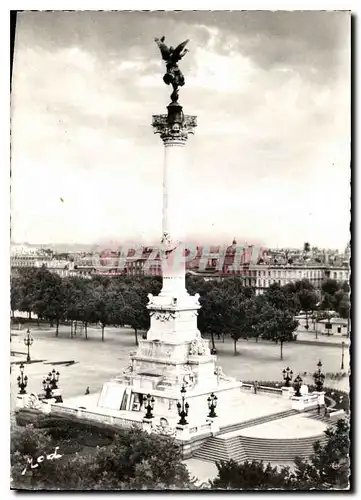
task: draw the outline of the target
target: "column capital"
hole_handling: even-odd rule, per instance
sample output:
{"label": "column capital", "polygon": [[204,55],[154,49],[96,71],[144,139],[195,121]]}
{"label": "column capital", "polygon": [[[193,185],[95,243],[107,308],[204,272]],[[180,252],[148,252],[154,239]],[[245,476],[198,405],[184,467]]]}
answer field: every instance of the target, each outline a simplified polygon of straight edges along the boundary
{"label": "column capital", "polygon": [[197,117],[190,115],[182,115],[180,119],[175,121],[170,120],[170,116],[165,114],[153,115],[152,120],[152,124],[155,134],[159,134],[165,145],[166,146],[183,145],[186,143],[189,134],[194,134],[194,129],[197,125]]}

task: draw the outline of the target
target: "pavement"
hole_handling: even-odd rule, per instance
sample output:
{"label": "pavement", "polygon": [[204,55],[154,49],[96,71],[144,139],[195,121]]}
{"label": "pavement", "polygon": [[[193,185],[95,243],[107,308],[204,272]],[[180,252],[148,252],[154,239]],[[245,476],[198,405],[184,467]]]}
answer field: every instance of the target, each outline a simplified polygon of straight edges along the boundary
{"label": "pavement", "polygon": [[218,470],[215,463],[201,460],[192,458],[182,461],[187,467],[191,476],[197,478],[197,485],[201,486],[203,482],[208,486],[208,481],[214,479],[218,474]]}
{"label": "pavement", "polygon": [[[28,375],[28,392],[39,392],[42,388],[42,380],[53,368],[60,371],[59,384],[65,398],[84,395],[88,385],[91,394],[100,393],[103,383],[119,374],[128,364],[130,351],[136,350],[133,330],[126,328],[105,328],[105,341],[101,342],[101,329],[93,326],[88,329],[88,341],[83,334],[70,338],[70,326],[60,326],[59,337],[55,337],[55,328],[41,325],[39,329],[34,323],[30,327],[34,340],[30,351],[31,359],[43,361],[25,365],[24,373]],[[317,361],[322,360],[324,372],[340,372],[341,350],[333,347],[304,345],[297,342],[284,344],[284,359],[280,361],[280,346],[270,342],[260,342],[241,340],[237,343],[237,356],[233,352],[233,341],[228,339],[216,342],[219,361],[225,374],[242,381],[255,380],[281,380],[281,371],[288,366],[296,373],[300,373],[306,383],[313,383],[310,376],[303,377],[304,372],[315,372]],[[11,380],[12,404],[15,400],[18,390],[16,378],[19,374],[19,366],[13,363],[26,362],[26,349],[23,339],[28,325],[24,325],[22,331],[14,330],[10,347],[17,355],[9,357],[11,364]],[[338,380],[326,380],[327,386],[348,391],[348,377]],[[344,357],[344,365],[347,371],[349,364],[349,352],[345,348]]]}
{"label": "pavement", "polygon": [[346,348],[350,343],[350,339],[339,335],[325,335],[318,333],[316,338],[316,332],[309,330],[302,330],[297,332],[297,343],[303,343],[305,342],[316,345],[323,345],[336,346],[341,348],[343,342]]}
{"label": "pavement", "polygon": [[269,439],[287,439],[304,438],[322,435],[328,426],[325,422],[311,418],[306,414],[302,413],[299,414],[268,422],[236,431],[232,434],[250,437]]}

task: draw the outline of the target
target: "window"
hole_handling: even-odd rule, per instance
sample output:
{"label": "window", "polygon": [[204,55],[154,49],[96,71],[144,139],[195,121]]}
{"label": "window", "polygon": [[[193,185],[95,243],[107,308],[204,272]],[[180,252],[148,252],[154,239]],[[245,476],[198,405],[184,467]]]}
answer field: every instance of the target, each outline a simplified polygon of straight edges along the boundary
{"label": "window", "polygon": [[337,280],[337,272],[334,272],[333,275],[334,275],[334,279]]}
{"label": "window", "polygon": [[341,327],[339,327],[341,326],[337,327],[337,333],[340,333],[341,335]]}

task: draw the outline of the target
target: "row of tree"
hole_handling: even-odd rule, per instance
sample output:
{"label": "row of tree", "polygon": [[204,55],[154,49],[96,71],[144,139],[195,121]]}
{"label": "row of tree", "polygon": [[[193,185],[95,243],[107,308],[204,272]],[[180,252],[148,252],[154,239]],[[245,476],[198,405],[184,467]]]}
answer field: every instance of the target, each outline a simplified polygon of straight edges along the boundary
{"label": "row of tree", "polygon": [[77,277],[62,278],[44,268],[38,269],[26,269],[18,276],[13,278],[11,284],[11,308],[13,317],[16,310],[27,312],[30,319],[32,312],[36,314],[39,320],[46,320],[55,325],[57,337],[59,332],[59,325],[63,322],[71,322],[71,335],[73,335],[73,323],[83,323],[86,340],[88,324],[99,324],[101,328],[102,341],[104,341],[104,330],[106,326],[113,325],[117,326],[128,325],[134,329],[136,341],[138,344],[138,330],[149,328],[149,315],[146,308],[148,293],[158,294],[161,288],[161,283],[160,279],[122,277],[113,279],[98,277],[88,280]]}
{"label": "row of tree", "polygon": [[[282,360],[284,343],[293,340],[298,323],[293,317],[302,309],[306,314],[306,319],[316,311],[320,313],[331,308],[344,315],[349,311],[348,284],[340,286],[332,280],[324,283],[322,302],[308,279],[288,284],[282,287],[277,284],[272,284],[263,295],[255,295],[254,290],[243,285],[241,280],[236,277],[231,277],[221,280],[209,280],[187,275],[186,286],[190,294],[199,293],[201,306],[198,318],[198,327],[202,333],[210,336],[215,351],[215,338],[227,335],[233,339],[235,355],[237,351],[237,341],[241,338],[250,338],[270,340],[280,345],[280,354]],[[71,322],[71,335],[73,335],[73,324],[83,323],[86,340],[88,324],[100,324],[103,341],[105,327],[112,325],[120,326],[129,325],[134,329],[136,345],[138,342],[138,331],[149,329],[149,313],[146,307],[148,292],[157,295],[161,289],[161,277],[95,277],[89,280],[76,277],[62,278],[44,268],[38,269],[24,269],[20,276],[12,278],[11,289],[11,303],[12,315],[17,310],[36,313],[38,317],[55,324],[57,336],[60,323],[66,321]]]}
{"label": "row of tree", "polygon": [[[172,437],[145,433],[140,429],[120,429],[112,438],[108,436],[94,435],[92,428],[88,426],[86,431],[63,421],[49,428],[37,429],[30,425],[13,431],[11,442],[11,467],[12,487],[17,489],[78,490],[194,490],[199,489],[183,461],[180,447]],[[328,428],[325,432],[326,441],[314,443],[314,452],[307,460],[296,458],[293,470],[288,467],[275,467],[258,461],[239,463],[232,461],[217,463],[218,476],[206,486],[211,489],[236,490],[266,490],[270,489],[293,490],[312,490],[348,489],[350,468],[349,454],[350,443],[348,421],[339,420],[336,426]],[[83,452],[84,446],[96,448],[93,453]],[[31,468],[31,464],[36,464],[39,458],[38,467]],[[57,446],[57,458],[52,457]]]}

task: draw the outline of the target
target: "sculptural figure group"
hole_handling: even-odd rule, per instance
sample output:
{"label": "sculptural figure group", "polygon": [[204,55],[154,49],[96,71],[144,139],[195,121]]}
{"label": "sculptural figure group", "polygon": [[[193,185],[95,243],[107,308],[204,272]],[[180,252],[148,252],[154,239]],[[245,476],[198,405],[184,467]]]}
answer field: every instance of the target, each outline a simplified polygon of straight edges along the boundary
{"label": "sculptural figure group", "polygon": [[172,85],[173,89],[171,96],[172,103],[176,103],[179,97],[179,93],[178,88],[184,85],[185,81],[184,76],[177,64],[179,60],[181,60],[188,51],[185,47],[189,41],[189,40],[184,41],[175,48],[171,46],[169,48],[164,42],[165,38],[164,36],[160,38],[155,38],[155,42],[156,42],[161,52],[163,60],[166,62],[166,73],[163,77],[164,82],[168,85]]}

